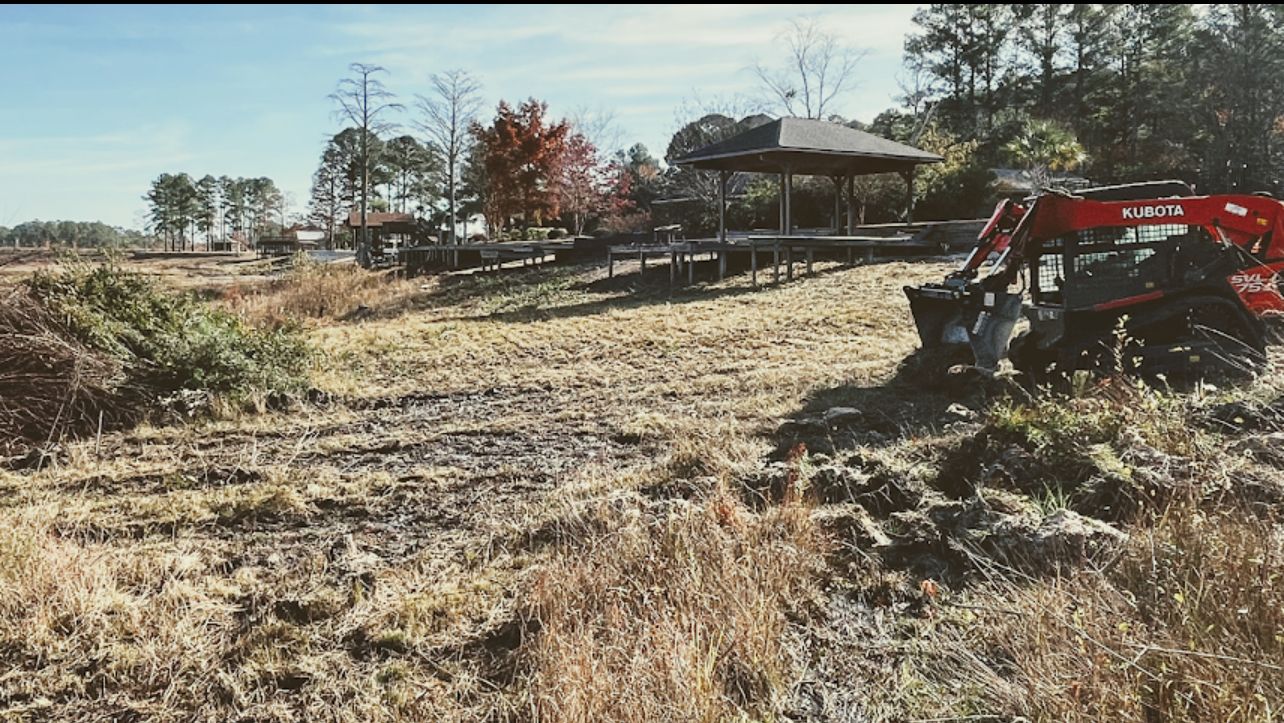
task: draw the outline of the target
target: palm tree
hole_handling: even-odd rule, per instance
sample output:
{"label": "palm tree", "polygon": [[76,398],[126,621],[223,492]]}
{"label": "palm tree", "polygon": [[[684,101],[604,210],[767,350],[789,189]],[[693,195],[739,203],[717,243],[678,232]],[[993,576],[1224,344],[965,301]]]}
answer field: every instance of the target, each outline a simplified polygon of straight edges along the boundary
{"label": "palm tree", "polygon": [[1088,156],[1072,131],[1054,122],[1045,120],[1033,120],[1028,122],[1019,134],[1003,147],[1013,162],[1024,167],[1035,191],[1047,187],[1051,182],[1053,171],[1070,171],[1080,166]]}

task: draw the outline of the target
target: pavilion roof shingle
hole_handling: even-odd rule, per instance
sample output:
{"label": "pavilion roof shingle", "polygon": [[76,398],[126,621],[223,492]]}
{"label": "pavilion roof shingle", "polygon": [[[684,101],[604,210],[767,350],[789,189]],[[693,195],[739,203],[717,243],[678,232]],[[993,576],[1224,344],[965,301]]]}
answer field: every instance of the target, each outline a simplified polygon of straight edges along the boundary
{"label": "pavilion roof shingle", "polygon": [[703,169],[778,173],[787,165],[795,173],[803,175],[822,175],[863,174],[911,170],[915,165],[942,162],[941,156],[865,132],[831,122],[796,118],[782,118],[697,150],[678,159],[674,163]]}

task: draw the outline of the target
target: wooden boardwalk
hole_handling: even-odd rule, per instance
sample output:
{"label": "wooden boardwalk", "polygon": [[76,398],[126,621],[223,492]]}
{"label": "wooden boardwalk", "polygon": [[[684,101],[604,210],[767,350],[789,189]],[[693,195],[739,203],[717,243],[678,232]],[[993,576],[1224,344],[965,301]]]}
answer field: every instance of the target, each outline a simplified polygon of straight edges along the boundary
{"label": "wooden boardwalk", "polygon": [[752,283],[757,287],[762,255],[769,254],[773,283],[778,283],[783,273],[786,280],[793,280],[795,263],[804,262],[806,274],[811,274],[817,256],[844,259],[849,263],[873,261],[877,255],[930,255],[946,253],[953,247],[971,246],[984,220],[931,222],[912,225],[892,224],[861,227],[865,235],[754,234],[720,241],[715,239],[613,246],[607,250],[608,276],[614,276],[616,261],[637,258],[644,272],[649,259],[667,259],[670,269],[670,283],[677,283],[684,275],[687,284],[694,283],[695,263],[717,262],[717,279],[724,279],[731,260],[747,261]]}
{"label": "wooden boardwalk", "polygon": [[[523,265],[535,265],[556,257],[556,253],[571,251],[574,247],[573,241],[565,240],[518,243],[511,242],[487,243],[437,244],[409,247],[399,250],[399,259],[411,274],[431,268],[457,269],[478,266],[482,271],[497,270],[504,262],[521,261]],[[480,264],[469,263],[475,260]]]}
{"label": "wooden boardwalk", "polygon": [[541,264],[558,259],[559,253],[571,258],[605,253],[609,276],[614,277],[616,261],[638,259],[643,272],[655,260],[669,265],[670,284],[694,283],[696,263],[716,263],[718,280],[724,279],[731,264],[749,271],[752,283],[757,287],[759,272],[770,266],[773,283],[794,278],[795,264],[802,263],[810,275],[817,257],[854,263],[872,261],[880,255],[908,256],[942,254],[952,248],[971,247],[985,220],[953,221],[859,226],[860,235],[848,235],[795,233],[788,235],[772,233],[752,234],[720,240],[715,239],[679,240],[671,232],[662,240],[626,245],[614,245],[595,251],[577,246],[571,239],[524,242],[436,244],[409,247],[398,250],[398,259],[410,274],[434,269],[447,270],[474,268],[484,271],[498,270],[506,263],[518,261],[524,266]]}

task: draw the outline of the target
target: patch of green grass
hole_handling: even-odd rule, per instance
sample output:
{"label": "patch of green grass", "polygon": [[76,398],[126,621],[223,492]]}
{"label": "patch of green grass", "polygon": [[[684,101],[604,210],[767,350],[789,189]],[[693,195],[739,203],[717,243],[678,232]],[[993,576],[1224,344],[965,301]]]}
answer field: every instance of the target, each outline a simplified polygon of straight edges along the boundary
{"label": "patch of green grass", "polygon": [[1072,509],[1071,496],[1067,490],[1050,485],[1045,485],[1043,494],[1034,497],[1033,501],[1043,515],[1047,516],[1063,510]]}
{"label": "patch of green grass", "polygon": [[481,308],[486,314],[544,308],[556,305],[567,297],[569,290],[576,278],[567,274],[557,274],[546,278],[528,278],[515,281],[496,276],[480,283],[481,291],[485,293],[481,303]]}

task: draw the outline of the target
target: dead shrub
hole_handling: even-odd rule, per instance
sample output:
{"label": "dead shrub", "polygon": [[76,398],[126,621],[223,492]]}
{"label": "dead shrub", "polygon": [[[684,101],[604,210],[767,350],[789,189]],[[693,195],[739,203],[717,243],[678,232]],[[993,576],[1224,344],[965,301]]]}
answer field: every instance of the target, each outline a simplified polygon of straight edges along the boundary
{"label": "dead shrub", "polygon": [[260,330],[227,313],[210,308],[191,296],[170,293],[145,276],[108,264],[97,266],[73,264],[35,274],[0,301],[0,435],[10,442],[36,444],[100,428],[109,429],[137,420],[169,400],[190,396],[208,399],[217,396],[236,401],[301,391],[309,358],[309,350],[293,329]]}

